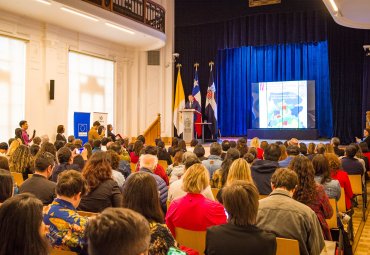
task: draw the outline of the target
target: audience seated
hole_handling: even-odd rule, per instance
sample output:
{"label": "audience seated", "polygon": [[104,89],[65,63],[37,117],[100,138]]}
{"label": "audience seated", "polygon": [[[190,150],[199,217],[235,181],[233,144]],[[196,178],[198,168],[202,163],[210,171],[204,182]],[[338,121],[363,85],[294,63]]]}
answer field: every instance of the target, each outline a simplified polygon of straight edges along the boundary
{"label": "audience seated", "polygon": [[282,161],[286,159],[288,156],[286,149],[286,146],[284,144],[280,144],[279,146],[281,153],[280,157],[278,161]]}
{"label": "audience seated", "polygon": [[103,211],[106,207],[120,207],[122,204],[122,196],[121,191],[117,183],[112,176],[112,169],[106,152],[95,152],[91,157],[86,163],[85,167],[82,172],[82,174],[87,181],[89,189],[87,195],[83,196],[78,209],[83,211],[94,212],[99,212]]}
{"label": "audience seated", "polygon": [[158,149],[158,155],[157,153],[158,160],[163,160],[167,161],[167,164],[170,165],[172,164],[172,161],[171,156],[167,151],[165,147],[165,145],[163,141],[158,141],[157,145]]}
{"label": "audience seated", "polygon": [[91,157],[92,153],[92,147],[90,143],[88,142],[86,143],[82,146],[86,149],[87,153],[87,159],[89,159]]}
{"label": "audience seated", "polygon": [[222,149],[220,144],[216,142],[215,142],[211,144],[210,149],[210,154],[207,160],[203,160],[202,163],[207,169],[209,173],[210,178],[212,178],[215,171],[221,168],[222,161],[221,157]]}
{"label": "audience seated", "polygon": [[40,200],[39,200],[31,194],[27,193],[18,195],[8,199],[0,206],[0,234],[1,238],[0,245],[0,253],[3,255],[49,255],[49,246],[44,236],[44,229],[42,225],[42,210],[43,206]]}
{"label": "audience seated", "polygon": [[148,252],[150,241],[150,231],[148,222],[143,216],[129,209],[119,208],[108,208],[95,218],[91,219],[86,231],[86,235],[89,245],[88,250],[90,255],[118,255],[122,254],[127,255],[143,255],[148,254]]}
{"label": "audience seated", "polygon": [[168,149],[168,153],[173,157],[174,157],[178,147],[178,140],[179,142],[178,138],[174,137],[173,136],[171,145]]}
{"label": "audience seated", "polygon": [[108,146],[108,150],[109,150],[113,151],[117,153],[119,157],[119,165],[117,171],[118,171],[123,174],[123,175],[126,179],[131,173],[130,162],[130,157],[128,153],[125,148],[122,147],[119,141],[115,142]]}
{"label": "audience seated", "polygon": [[271,177],[275,171],[279,166],[278,161],[280,157],[281,153],[279,145],[274,144],[270,144],[264,151],[264,160],[259,160],[254,163],[251,168],[253,180],[254,180],[255,184],[259,191],[259,194],[263,195],[267,195],[271,193],[271,188],[270,181]]}
{"label": "audience seated", "polygon": [[322,185],[324,187],[325,191],[329,198],[335,198],[337,202],[340,198],[341,194],[341,188],[340,184],[338,180],[332,179],[331,174],[330,176],[329,162],[325,156],[321,154],[319,154],[314,157],[312,161],[315,173],[315,177],[314,178],[317,183]]}
{"label": "audience seated", "polygon": [[340,149],[339,147],[340,143],[340,139],[337,137],[333,137],[330,142],[334,149],[334,153],[338,156],[344,156],[344,150]]}
{"label": "audience seated", "polygon": [[[179,180],[175,181],[169,186],[168,197],[168,201],[170,202],[174,200],[184,196],[187,194],[183,189],[183,175]],[[201,163],[197,157],[192,153],[190,152],[186,152],[183,157],[184,171],[186,172],[192,165],[196,164]],[[209,199],[214,200],[215,200],[210,186],[208,186],[200,193]]]}
{"label": "audience seated", "polygon": [[298,176],[293,170],[281,168],[282,169],[277,169],[271,178],[272,193],[266,198],[259,200],[259,205],[257,217],[257,226],[262,229],[268,232],[273,233],[278,237],[298,240],[301,255],[316,255],[320,254],[325,245],[321,228],[317,217],[314,211],[307,206],[297,201],[292,198],[293,194],[298,183]]}
{"label": "audience seated", "polygon": [[365,156],[364,155],[361,148],[359,144],[354,143],[350,145],[354,145],[356,148],[356,153],[355,158],[356,158],[360,161],[363,166],[365,170],[363,171],[368,171],[369,169],[369,162],[367,157]]}
{"label": "audience seated", "polygon": [[8,158],[6,157],[0,156],[0,169],[2,169],[10,171]]}
{"label": "audience seated", "polygon": [[139,160],[140,155],[140,151],[144,148],[143,143],[141,140],[138,140],[134,143],[133,152],[130,153],[130,159],[131,163],[137,164]]}
{"label": "audience seated", "polygon": [[17,147],[17,148],[11,156],[10,155],[9,162],[9,167],[11,172],[15,172],[22,173],[24,181],[28,178],[28,174],[31,174],[31,156],[30,151],[28,146],[22,144]]}
{"label": "audience seated", "polygon": [[265,150],[268,146],[270,144],[266,141],[262,141],[260,144],[260,148],[264,150],[265,152]]}
{"label": "audience seated", "polygon": [[301,142],[299,145],[299,149],[301,154],[305,156],[307,156],[308,151],[307,146],[305,143]]}
{"label": "audience seated", "polygon": [[111,150],[110,150],[106,152],[108,160],[110,163],[112,170],[112,176],[113,180],[115,180],[120,188],[122,188],[125,181],[125,177],[124,176],[120,171],[118,171],[119,164],[120,158],[119,160],[119,155],[115,152]]}
{"label": "audience seated", "polygon": [[73,159],[71,150],[70,149],[66,147],[62,147],[62,148],[58,150],[57,155],[58,162],[59,164],[55,166],[55,167],[52,173],[51,180],[55,182],[57,182],[58,175],[64,171],[73,169],[74,170],[78,170],[80,166],[73,164]]}
{"label": "audience seated", "polygon": [[223,160],[225,159],[227,151],[230,149],[230,144],[229,140],[223,140],[221,144],[222,149],[221,158]]}
{"label": "audience seated", "polygon": [[43,220],[48,229],[46,236],[53,247],[57,249],[66,250],[85,254],[84,251],[86,245],[86,241],[84,233],[86,226],[88,223],[88,217],[80,216],[76,210],[81,200],[81,197],[85,195],[88,189],[86,181],[82,176],[80,172],[73,170],[66,170],[58,176],[58,181],[56,187],[57,198],[48,206],[44,208],[44,215]]}
{"label": "audience seated", "polygon": [[300,148],[298,146],[294,145],[289,145],[286,149],[287,154],[287,158],[278,162],[279,166],[282,168],[288,167],[289,163],[291,162],[294,157],[300,154]]}
{"label": "audience seated", "polygon": [[325,153],[334,153],[335,154],[334,148],[332,144],[328,143],[326,144],[325,145],[325,149],[326,147]]}
{"label": "audience seated", "polygon": [[355,157],[357,151],[355,146],[354,145],[350,145],[346,147],[345,152],[345,156],[341,159],[341,163],[344,171],[348,173],[346,174],[353,175],[363,175],[365,171],[364,167],[358,159],[356,158]]}
{"label": "audience seated", "polygon": [[244,154],[248,152],[247,140],[245,138],[241,138],[237,140],[237,144],[236,147],[239,151],[240,153],[240,157],[241,159],[244,155]]}
{"label": "audience seated", "polygon": [[[256,159],[256,154],[248,152],[243,156],[244,161],[245,159],[251,166],[254,162],[255,161],[259,159]],[[249,150],[252,149],[256,149],[254,148],[249,148]]]}
{"label": "audience seated", "polygon": [[13,196],[14,190],[13,191],[14,183],[11,173],[8,170],[0,169],[0,205],[6,200]]}
{"label": "audience seated", "polygon": [[22,135],[22,129],[20,128],[16,128],[15,131],[15,136],[14,140],[10,143],[9,144],[9,148],[7,154],[8,158],[9,156],[10,158],[15,151],[20,145],[24,144],[23,138]]}
{"label": "audience seated", "polygon": [[150,174],[155,178],[159,192],[159,193],[161,204],[163,211],[166,211],[166,203],[168,195],[168,188],[165,181],[159,176],[153,173],[158,163],[158,159],[155,155],[147,154],[143,154],[140,158],[140,171],[142,172],[146,172]]}
{"label": "audience seated", "polygon": [[209,227],[215,225],[220,225],[226,223],[226,217],[223,206],[219,203],[211,200],[205,197],[200,193],[209,186],[209,174],[206,168],[201,164],[194,164],[185,172],[183,180],[183,190],[188,193],[183,197],[175,200],[170,204],[166,217],[166,223],[174,237],[175,235],[175,227],[196,231],[204,231]]}
{"label": "audience seated", "polygon": [[[73,170],[83,171],[81,170],[83,169],[85,165],[85,161],[84,157],[80,154],[78,154],[73,157],[73,161],[72,164],[78,167],[77,168]],[[86,158],[87,160],[87,157]]]}
{"label": "audience seated", "polygon": [[101,140],[97,139],[93,141],[93,145],[92,152],[93,154],[97,152],[102,151],[101,147],[102,145],[102,144]]}
{"label": "audience seated", "polygon": [[338,180],[341,186],[344,190],[345,196],[346,209],[349,210],[352,206],[351,200],[353,196],[353,193],[350,181],[348,175],[345,171],[341,170],[341,162],[337,156],[332,154],[328,154],[324,156],[327,158],[329,166],[331,176],[334,180]]}
{"label": "audience seated", "polygon": [[258,209],[258,191],[252,183],[240,180],[229,183],[224,189],[222,196],[228,216],[228,223],[220,226],[213,226],[207,229],[206,238],[206,255],[238,255],[240,254],[249,255],[261,254],[266,255],[276,255],[276,236],[272,233],[268,233],[255,226]]}
{"label": "audience seated", "polygon": [[316,150],[316,146],[315,144],[311,142],[311,143],[308,144],[307,151],[307,155],[306,155],[311,161],[316,154],[315,152]]}
{"label": "audience seated", "polygon": [[250,147],[256,148],[257,152],[256,158],[257,157],[259,159],[263,159],[263,151],[264,153],[263,149],[260,148],[260,142],[258,137],[254,137],[251,141],[250,143]]}
{"label": "audience seated", "polygon": [[214,188],[218,188],[220,189],[225,185],[230,167],[233,161],[239,158],[240,158],[240,151],[235,148],[230,148],[227,152],[225,159],[221,164],[221,168],[215,171],[211,179],[211,187]]}
{"label": "audience seated", "polygon": [[205,157],[205,150],[203,146],[201,145],[203,144],[198,144],[194,147],[193,152],[198,157],[200,161],[206,160],[209,158]]}
{"label": "audience seated", "polygon": [[5,157],[7,156],[7,154],[9,147],[7,143],[5,142],[1,142],[0,145],[0,156]]}
{"label": "audience seated", "polygon": [[44,205],[48,205],[48,204],[52,203],[56,195],[55,194],[56,183],[49,180],[53,170],[55,163],[55,158],[51,153],[45,152],[45,153],[37,155],[35,162],[35,173],[21,185],[19,189],[19,193],[26,193],[26,192],[34,194],[37,198],[41,200]]}
{"label": "audience seated", "polygon": [[251,170],[249,164],[243,159],[236,159],[231,165],[229,171],[226,182],[225,187],[224,187],[220,189],[217,195],[217,200],[221,203],[223,203],[222,199],[222,195],[224,188],[229,185],[234,181],[239,180],[246,181],[246,182],[254,184],[251,174]]}
{"label": "audience seated", "polygon": [[[154,170],[153,169],[153,173],[159,176],[165,181],[166,185],[169,185],[169,179],[166,173],[166,171],[162,166],[157,163]],[[157,147],[148,145],[150,146],[146,146],[142,151],[143,154],[149,154],[154,156],[157,157],[158,152]],[[140,164],[138,164],[138,169],[140,166]]]}
{"label": "audience seated", "polygon": [[[185,165],[183,163],[183,158],[184,152],[180,151],[176,152],[173,162],[173,164],[168,166],[167,173],[170,177],[169,184],[173,183],[175,181],[179,180],[184,173],[185,169]],[[191,152],[187,152],[185,153],[189,153]]]}
{"label": "audience seated", "polygon": [[144,216],[148,220],[151,234],[151,239],[149,249],[149,254],[166,255],[170,247],[176,246],[176,242],[166,225],[164,223],[164,216],[162,211],[158,194],[158,189],[156,181],[151,174],[144,172],[138,172],[133,174],[128,178],[123,190],[123,207],[134,210]]}
{"label": "audience seated", "polygon": [[289,168],[293,170],[297,173],[298,179],[298,184],[296,188],[294,193],[293,198],[302,203],[310,207],[316,214],[320,223],[324,236],[325,240],[332,240],[330,230],[326,221],[326,219],[330,219],[333,215],[333,209],[330,204],[329,199],[325,192],[324,187],[321,185],[316,183],[314,179],[314,171],[312,163],[309,159],[302,155],[296,157],[290,162]]}

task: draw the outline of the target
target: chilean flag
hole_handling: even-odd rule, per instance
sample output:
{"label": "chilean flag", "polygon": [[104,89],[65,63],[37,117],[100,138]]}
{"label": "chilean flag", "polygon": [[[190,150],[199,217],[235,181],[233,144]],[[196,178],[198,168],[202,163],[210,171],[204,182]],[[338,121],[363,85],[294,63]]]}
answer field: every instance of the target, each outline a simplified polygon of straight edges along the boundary
{"label": "chilean flag", "polygon": [[[198,71],[196,67],[195,71],[193,87],[192,94],[194,98],[199,104],[201,107],[201,96],[199,84],[198,73]],[[195,130],[198,138],[202,136],[202,127],[201,125],[197,125],[195,124]],[[195,123],[201,123],[202,121],[202,115],[200,114],[196,114],[196,116]]]}

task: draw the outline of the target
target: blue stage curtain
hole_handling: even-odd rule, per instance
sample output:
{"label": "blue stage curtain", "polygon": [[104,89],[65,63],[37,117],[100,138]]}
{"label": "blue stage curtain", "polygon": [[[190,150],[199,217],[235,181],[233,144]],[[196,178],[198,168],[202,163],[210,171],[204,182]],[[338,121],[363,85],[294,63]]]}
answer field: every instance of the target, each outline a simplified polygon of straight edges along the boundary
{"label": "blue stage curtain", "polygon": [[219,126],[222,136],[242,136],[247,134],[247,129],[251,127],[252,106],[251,97],[251,84],[261,82],[300,80],[315,80],[316,88],[316,125],[321,137],[331,137],[333,133],[332,108],[331,102],[330,87],[328,49],[328,45],[326,41],[315,43],[287,44],[254,47],[249,46],[232,49],[227,49],[218,51],[217,58],[217,80],[218,114]]}

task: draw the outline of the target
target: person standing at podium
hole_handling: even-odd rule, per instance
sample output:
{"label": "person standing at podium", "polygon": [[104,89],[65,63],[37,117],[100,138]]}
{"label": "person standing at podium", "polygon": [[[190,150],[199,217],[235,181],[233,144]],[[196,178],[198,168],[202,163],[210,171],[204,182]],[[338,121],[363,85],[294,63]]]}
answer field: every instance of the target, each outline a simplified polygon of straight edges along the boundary
{"label": "person standing at podium", "polygon": [[[201,107],[199,103],[192,94],[189,94],[188,96],[188,100],[189,100],[185,105],[185,109],[193,109],[199,112],[200,113],[201,111]],[[195,123],[203,122],[202,121],[201,114],[199,114],[195,112],[194,113],[194,118],[193,116],[194,122],[194,137],[197,138],[197,133],[199,137],[201,134],[202,130],[200,125],[195,125]]]}
{"label": "person standing at podium", "polygon": [[194,96],[191,94],[188,95],[188,100],[189,100],[185,105],[185,109],[193,109],[199,112],[201,112],[201,107],[198,101],[194,100]]}

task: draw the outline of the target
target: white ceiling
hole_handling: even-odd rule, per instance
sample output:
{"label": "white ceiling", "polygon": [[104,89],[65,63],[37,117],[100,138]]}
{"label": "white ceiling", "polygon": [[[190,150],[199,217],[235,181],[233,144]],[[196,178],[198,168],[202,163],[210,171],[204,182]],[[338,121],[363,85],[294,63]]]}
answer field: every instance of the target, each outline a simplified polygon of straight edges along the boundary
{"label": "white ceiling", "polygon": [[[164,46],[166,38],[165,34],[140,23],[113,13],[88,3],[78,0],[48,0],[51,4],[47,5],[34,0],[0,0],[0,9],[20,15],[60,26],[72,30],[98,37],[110,41],[141,50],[149,50],[158,49]],[[97,19],[97,21],[90,20],[61,10],[61,7],[68,7],[72,9],[77,10]],[[131,30],[134,34],[127,33],[123,31],[107,26],[106,22]]]}
{"label": "white ceiling", "polygon": [[333,8],[329,0],[323,0],[323,1],[334,19],[338,24],[348,27],[363,29],[370,29],[370,0],[333,0],[336,4],[339,10],[337,13],[333,11]]}

